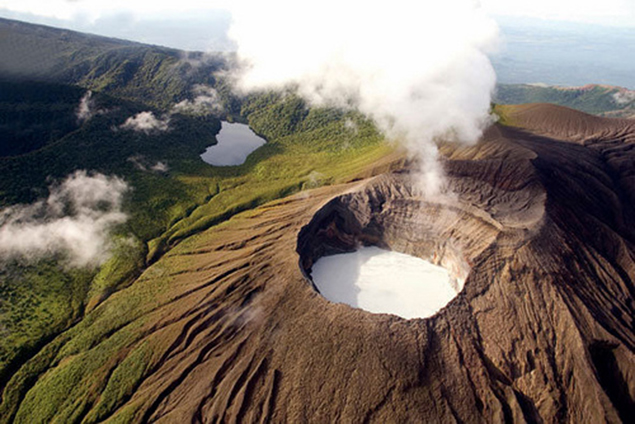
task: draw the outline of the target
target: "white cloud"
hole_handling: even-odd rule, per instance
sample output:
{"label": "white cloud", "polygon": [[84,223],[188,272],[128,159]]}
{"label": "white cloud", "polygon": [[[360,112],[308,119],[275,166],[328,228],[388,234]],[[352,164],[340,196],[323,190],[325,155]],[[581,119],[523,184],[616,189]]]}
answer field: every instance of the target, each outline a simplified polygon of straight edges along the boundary
{"label": "white cloud", "polygon": [[231,8],[234,22],[229,34],[238,43],[238,56],[247,65],[238,86],[245,90],[267,87],[282,87],[289,83],[299,84],[299,93],[315,104],[327,104],[346,107],[352,102],[361,112],[374,119],[389,136],[403,140],[422,160],[430,181],[438,180],[435,139],[439,137],[450,137],[469,142],[476,141],[488,119],[491,93],[495,84],[495,73],[486,54],[496,47],[498,28],[471,0],[449,0],[431,3],[396,0],[390,3],[346,2],[329,0],[313,3],[273,0],[265,3],[249,4],[238,2]]}
{"label": "white cloud", "polygon": [[127,217],[121,210],[123,196],[129,187],[124,181],[116,177],[110,177],[100,174],[89,175],[86,171],[77,171],[59,185],[51,187],[48,198],[29,205],[17,205],[0,211],[0,257],[5,259],[19,257],[34,259],[62,253],[66,255],[66,259],[70,265],[83,267],[98,265],[108,258],[110,249],[109,234],[113,227],[126,221]]}
{"label": "white cloud", "polygon": [[169,167],[166,162],[160,161],[159,161],[150,167],[150,169],[153,171],[161,173],[164,173],[169,171]]}
{"label": "white cloud", "polygon": [[147,171],[147,166],[146,161],[144,156],[140,155],[136,155],[127,158],[127,161],[133,164],[136,169],[143,171]]}
{"label": "white cloud", "polygon": [[635,102],[635,91],[626,90],[622,90],[613,94],[613,98],[616,103],[620,105],[624,105],[633,102]]}
{"label": "white cloud", "polygon": [[83,122],[87,121],[96,115],[106,113],[106,111],[101,109],[96,109],[95,100],[91,97],[93,96],[93,92],[89,90],[85,94],[80,100],[80,103],[76,111],[76,116],[79,122]]}
{"label": "white cloud", "polygon": [[138,169],[142,171],[150,171],[160,173],[165,173],[169,171],[169,167],[167,162],[162,161],[158,161],[153,164],[143,155],[136,155],[128,158],[127,161],[131,163]]}
{"label": "white cloud", "polygon": [[344,123],[344,127],[354,135],[357,135],[359,131],[358,125],[352,120],[353,119],[347,118]]}
{"label": "white cloud", "polygon": [[147,111],[145,112],[141,112],[132,117],[129,117],[120,127],[121,129],[130,130],[137,132],[144,132],[146,135],[154,132],[163,132],[169,130],[169,118],[160,119],[156,118],[152,112]]}
{"label": "white cloud", "polygon": [[198,84],[193,87],[192,92],[195,97],[193,100],[185,100],[173,106],[173,112],[187,113],[192,114],[208,114],[206,113],[217,114],[222,113],[224,109],[219,95],[216,90],[212,87],[201,84]]}
{"label": "white cloud", "polygon": [[77,110],[76,115],[79,121],[85,121],[89,119],[94,115],[92,110],[94,106],[92,98],[92,91],[88,90],[85,94],[81,99]]}

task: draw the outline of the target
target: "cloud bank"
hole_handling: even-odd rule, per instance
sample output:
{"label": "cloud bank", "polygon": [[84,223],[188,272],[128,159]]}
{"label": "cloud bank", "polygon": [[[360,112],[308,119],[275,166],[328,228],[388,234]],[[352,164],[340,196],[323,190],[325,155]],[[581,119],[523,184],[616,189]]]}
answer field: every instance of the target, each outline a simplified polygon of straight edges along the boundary
{"label": "cloud bank", "polygon": [[120,127],[121,129],[130,130],[137,132],[142,132],[146,134],[150,134],[154,132],[163,132],[169,130],[169,118],[158,119],[153,113],[154,112],[147,111],[141,112],[132,117],[129,117]]}
{"label": "cloud bank", "polygon": [[443,2],[414,2],[403,0],[376,3],[327,0],[311,3],[274,0],[265,3],[237,2],[231,6],[233,21],[229,34],[237,43],[239,57],[245,68],[237,84],[244,91],[265,88],[277,88],[295,84],[300,94],[314,104],[356,108],[373,119],[389,137],[403,141],[422,161],[431,185],[438,179],[435,139],[442,137],[467,142],[475,142],[489,120],[490,101],[496,78],[487,54],[496,47],[498,27],[473,0],[447,0]]}
{"label": "cloud bank", "polygon": [[174,106],[172,112],[179,113],[186,113],[198,115],[207,114],[219,114],[223,112],[224,108],[218,92],[212,87],[201,84],[198,84],[193,87],[192,92],[195,97],[193,100],[184,100]]}
{"label": "cloud bank", "polygon": [[123,196],[129,187],[124,181],[116,177],[110,177],[100,174],[89,175],[86,171],[77,171],[60,184],[51,187],[48,198],[29,205],[19,205],[0,210],[0,258],[5,259],[19,258],[36,259],[59,254],[64,254],[69,265],[78,267],[99,265],[108,258],[110,249],[109,234],[113,227],[126,221],[127,217],[121,210]]}

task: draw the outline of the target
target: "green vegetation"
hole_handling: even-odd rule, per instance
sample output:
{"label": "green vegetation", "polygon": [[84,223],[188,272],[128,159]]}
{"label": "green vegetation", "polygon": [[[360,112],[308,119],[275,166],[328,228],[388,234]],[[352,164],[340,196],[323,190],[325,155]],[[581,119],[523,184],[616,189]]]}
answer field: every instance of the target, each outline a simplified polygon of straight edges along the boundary
{"label": "green vegetation", "polygon": [[82,314],[87,288],[86,281],[90,281],[92,271],[79,269],[63,269],[53,258],[32,263],[22,263],[14,261],[2,264],[0,271],[0,330],[2,334],[0,345],[0,381],[4,381],[9,376],[13,364],[18,363],[35,351],[51,336],[65,329]]}
{"label": "green vegetation", "polygon": [[76,130],[79,126],[75,111],[84,92],[81,88],[55,84],[17,81],[0,81],[0,157],[24,154],[37,149]]}
{"label": "green vegetation", "polygon": [[635,97],[632,91],[630,95],[623,95],[621,103],[616,100],[625,91],[616,87],[593,85],[583,87],[567,88],[552,86],[517,84],[498,84],[494,102],[502,104],[547,103],[551,103],[568,107],[593,114],[612,116],[632,116],[635,112]]}
{"label": "green vegetation", "polygon": [[[181,130],[152,136],[123,134],[120,130],[108,136],[96,118],[93,131],[99,135],[90,144],[93,149],[107,149],[113,156],[95,154],[112,160],[96,165],[103,172],[120,172],[133,187],[127,205],[132,219],[122,228],[114,256],[101,267],[98,273],[92,272],[75,287],[60,285],[46,290],[36,289],[32,293],[41,300],[72,289],[74,303],[93,311],[39,352],[22,367],[7,370],[7,375],[17,372],[6,389],[0,415],[6,417],[15,416],[15,422],[30,422],[34,416],[44,423],[55,417],[62,422],[74,421],[81,417],[88,422],[95,422],[112,414],[134,390],[147,368],[152,352],[151,345],[139,344],[134,337],[143,321],[140,317],[152,309],[166,292],[166,287],[156,283],[151,286],[138,280],[116,302],[116,308],[109,302],[96,310],[97,305],[108,296],[117,296],[116,291],[131,283],[142,268],[146,250],[150,261],[185,238],[226,220],[234,214],[305,188],[346,180],[392,150],[370,122],[357,114],[327,109],[309,109],[297,96],[263,93],[244,100],[243,118],[251,123],[254,130],[268,138],[268,143],[249,157],[244,165],[229,167],[212,167],[198,159],[200,136],[196,131],[197,125],[189,126],[189,117],[174,117],[181,120]],[[170,171],[166,175],[143,171],[124,158],[133,152],[126,149],[126,143],[145,147],[137,152],[153,160],[169,157]],[[59,142],[31,154],[31,158],[45,155],[51,163],[75,153],[65,151],[88,137],[83,128]],[[76,313],[71,319],[59,317],[58,331],[33,335],[32,343],[48,339],[82,316]],[[30,381],[52,366],[45,383],[22,398]],[[96,407],[71,400],[87,397],[78,394],[90,392],[99,399]],[[93,380],[111,369],[112,378],[103,379],[105,386],[95,386]],[[36,323],[44,319],[39,310],[33,310],[31,322]],[[128,349],[133,351],[120,364],[117,358]],[[23,342],[12,345],[13,352],[26,347]],[[190,147],[180,146],[179,152],[170,150],[180,141]],[[89,154],[84,153],[75,160],[91,161]],[[142,243],[129,242],[125,237],[131,234]],[[26,358],[38,350],[34,348],[21,355]],[[125,414],[134,411],[121,411],[119,417],[126,423]],[[145,146],[146,136],[152,140],[152,145]],[[114,150],[107,146],[119,142]],[[62,276],[66,270],[55,268]],[[89,406],[92,412],[83,417]],[[26,268],[20,271],[29,274]]]}
{"label": "green vegetation", "polygon": [[[51,81],[0,80],[6,89],[0,98],[0,112],[7,111],[0,125],[0,135],[10,141],[0,162],[0,208],[46,198],[51,181],[61,181],[79,168],[123,178],[131,188],[126,195],[124,209],[130,219],[113,234],[114,246],[111,258],[96,269],[71,269],[60,256],[34,261],[18,259],[3,263],[0,279],[0,380],[4,388],[0,422],[12,416],[17,422],[49,421],[54,414],[63,422],[76,421],[90,405],[70,403],[77,393],[101,393],[98,404],[85,419],[92,423],[111,415],[133,391],[150,361],[153,346],[134,344],[135,326],[127,325],[152,308],[157,294],[166,287],[147,287],[136,279],[146,267],[185,238],[223,222],[235,214],[301,190],[349,179],[392,150],[370,122],[356,113],[324,108],[310,108],[293,93],[260,92],[241,99],[233,94],[229,84],[211,73],[222,64],[195,54],[184,61],[182,52],[91,37],[85,38],[70,32],[63,41],[57,32],[47,29],[41,41],[54,53]],[[241,166],[215,167],[205,164],[199,157],[206,147],[213,144],[221,122],[209,114],[173,114],[173,103],[192,97],[194,84],[205,84],[216,88],[229,119],[245,122],[268,141]],[[169,130],[146,133],[120,129],[125,120],[143,111],[151,111],[157,118],[169,119]],[[88,87],[93,90],[93,116],[85,122],[77,121],[76,110]],[[47,384],[23,397],[36,378],[53,365],[59,365]],[[114,366],[114,373],[105,387],[95,387],[88,378]],[[100,308],[104,301],[132,284],[125,298],[119,298],[117,308]],[[120,364],[117,359],[123,349],[133,349]],[[134,411],[128,408],[116,416],[123,421]],[[152,169],[160,161],[168,169]],[[20,38],[37,37],[27,31]]]}
{"label": "green vegetation", "polygon": [[[28,25],[14,25],[8,33],[14,43],[35,54],[46,49],[46,60],[33,59],[33,72],[22,75],[36,80],[0,77],[0,208],[46,198],[51,182],[60,181],[79,169],[122,177],[130,187],[123,206],[129,220],[114,230],[112,256],[98,268],[74,269],[67,266],[62,253],[51,258],[3,260],[0,278],[0,380],[3,391],[0,421],[50,422],[55,415],[57,422],[96,422],[112,415],[134,391],[153,359],[152,343],[136,341],[142,316],[158,304],[166,292],[161,279],[150,286],[137,278],[147,266],[187,237],[221,223],[237,213],[306,188],[347,180],[392,150],[370,122],[356,113],[324,108],[310,108],[293,93],[262,92],[241,99],[232,93],[230,83],[215,77],[214,71],[226,66],[226,59],[107,39]],[[198,157],[207,146],[215,144],[221,121],[212,115],[173,113],[174,103],[193,97],[196,83],[216,88],[228,119],[246,122],[268,142],[239,166],[213,168]],[[147,110],[160,119],[169,119],[169,131],[137,132],[120,128],[127,119]],[[78,121],[76,111],[88,88],[93,90],[90,120]],[[134,411],[134,405],[118,412],[114,419],[125,423]],[[90,405],[74,401],[91,392],[97,403]],[[54,365],[45,382],[35,390],[28,389]],[[103,303],[108,297],[116,297],[116,302]],[[9,51],[5,65],[13,60]],[[117,296],[127,286],[126,296]]]}
{"label": "green vegetation", "polygon": [[[214,136],[220,130],[220,122],[211,116],[170,115],[170,132],[149,134],[117,130],[126,119],[142,111],[152,111],[158,118],[169,112],[174,103],[192,97],[193,84],[217,84],[213,73],[225,62],[220,58],[115,40],[0,19],[5,44],[0,73],[0,207],[21,203],[29,203],[46,197],[51,181],[60,181],[79,168],[123,177],[131,187],[126,200],[125,209],[131,219],[117,231],[119,242],[112,258],[98,269],[78,271],[67,269],[62,262],[54,260],[35,262],[17,261],[5,266],[1,276],[0,324],[6,336],[0,341],[0,378],[6,378],[48,340],[81,318],[85,308],[91,309],[115,291],[131,283],[144,267],[148,241],[159,236],[168,228],[210,198],[217,189],[216,182],[209,182],[198,175],[210,168],[197,157],[208,146],[216,142]],[[79,122],[75,113],[87,89],[94,90],[93,102],[94,116],[86,122]],[[151,171],[152,166],[160,161],[168,166],[168,172]],[[230,95],[227,85],[217,83],[226,98]]]}
{"label": "green vegetation", "polygon": [[[244,113],[252,128],[268,139],[268,143],[249,156],[245,164],[237,167],[209,167],[200,173],[198,177],[181,177],[183,184],[202,184],[209,195],[209,200],[191,212],[149,243],[149,260],[153,261],[168,248],[185,238],[220,222],[238,212],[255,207],[263,203],[298,191],[307,187],[340,181],[363,166],[386,154],[391,149],[381,142],[383,138],[369,121],[353,113],[346,114],[328,109],[314,109],[309,111],[301,100],[292,96],[278,96],[270,94],[262,95],[270,100],[264,103],[261,96],[256,96],[246,101],[245,110],[250,111],[253,103],[258,103],[257,113]],[[355,131],[345,125],[346,121],[355,123]],[[295,128],[290,133],[289,127]]]}
{"label": "green vegetation", "polygon": [[157,47],[153,48],[135,46],[116,49],[89,58],[81,62],[61,76],[62,81],[92,89],[125,99],[135,100],[142,99],[146,104],[166,109],[189,96],[192,83],[215,85],[213,73],[223,66],[223,59],[201,56],[192,58],[188,61],[182,61],[182,52]]}
{"label": "green vegetation", "polygon": [[[112,256],[95,270],[66,268],[62,256],[30,261],[19,259],[5,261],[0,269],[0,384],[3,389],[0,422],[128,422],[133,419],[138,403],[121,408],[156,361],[156,339],[144,339],[142,330],[147,316],[158,306],[170,301],[170,283],[163,270],[178,259],[163,255],[182,241],[210,227],[224,225],[235,214],[304,189],[350,180],[392,150],[371,122],[356,113],[326,108],[311,108],[290,92],[263,92],[241,98],[233,94],[230,85],[213,72],[227,66],[227,59],[131,43],[29,25],[16,25],[0,19],[0,30],[6,29],[11,42],[34,55],[31,72],[24,75],[47,80],[36,82],[3,79],[0,83],[0,166],[0,208],[45,198],[51,181],[59,181],[80,168],[122,177],[131,188],[123,206],[130,219],[114,231]],[[207,146],[214,144],[220,125],[218,117],[202,114],[172,114],[173,104],[192,97],[195,84],[204,84],[215,88],[225,109],[224,118],[245,122],[268,142],[239,166],[215,167],[205,164],[199,156]],[[604,111],[609,105],[598,100],[610,97],[610,92],[581,95],[529,89],[504,87],[499,92],[499,101],[512,102],[522,96],[533,96],[529,101],[597,102],[597,111]],[[152,111],[156,117],[169,119],[169,130],[146,133],[120,129],[126,119],[142,111]],[[93,90],[94,109],[99,112],[86,122],[78,122],[74,113],[87,88]],[[12,59],[11,52],[4,55],[0,73]],[[505,106],[495,108],[505,123]],[[168,169],[154,167],[160,161]]]}
{"label": "green vegetation", "polygon": [[214,72],[227,67],[226,56],[200,53],[188,53],[173,49],[113,39],[13,21],[0,18],[0,31],[3,35],[2,54],[3,60],[0,66],[0,76],[44,81],[83,87],[131,101],[140,101],[147,105],[166,110],[175,103],[190,97],[193,84],[217,85]]}
{"label": "green vegetation", "polygon": [[[0,135],[5,140],[32,122],[35,116],[43,118],[40,133],[47,136],[40,148],[28,147],[29,152],[18,156],[0,157],[0,205],[27,203],[46,197],[51,180],[61,180],[79,168],[123,177],[131,187],[124,207],[131,219],[117,231],[120,235],[112,258],[99,269],[78,271],[66,268],[61,261],[51,260],[34,263],[19,261],[4,265],[5,270],[0,275],[1,296],[0,323],[7,333],[0,342],[0,373],[10,372],[14,363],[26,358],[45,340],[65,329],[81,315],[86,305],[90,309],[117,289],[131,282],[144,266],[147,241],[158,236],[208,197],[207,189],[199,184],[183,183],[181,175],[196,175],[210,167],[197,158],[206,146],[216,143],[214,136],[220,129],[220,122],[215,118],[172,115],[170,131],[148,134],[117,129],[127,118],[150,108],[141,104],[121,100],[97,93],[93,98],[95,110],[103,111],[83,124],[77,123],[75,111],[85,90],[48,83],[4,82],[10,89],[3,95],[14,103],[5,103],[8,109],[15,105],[13,118],[0,131]],[[150,167],[160,161],[167,164],[169,172],[152,171]],[[70,131],[59,131],[58,122],[73,122]],[[14,137],[14,149],[21,149],[20,137]],[[50,106],[53,113],[47,122],[46,110]]]}

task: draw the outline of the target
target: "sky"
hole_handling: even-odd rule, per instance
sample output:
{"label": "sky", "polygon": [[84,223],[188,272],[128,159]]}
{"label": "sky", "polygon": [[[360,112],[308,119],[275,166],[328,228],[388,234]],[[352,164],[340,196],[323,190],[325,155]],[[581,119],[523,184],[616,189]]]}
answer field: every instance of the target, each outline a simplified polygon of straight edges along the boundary
{"label": "sky", "polygon": [[481,0],[481,4],[492,14],[500,16],[535,18],[546,20],[587,23],[618,27],[635,27],[635,0],[511,0]]}
{"label": "sky", "polygon": [[[170,0],[110,0],[106,2],[99,0],[0,0],[1,9],[63,19],[74,19],[79,18],[93,20],[110,15],[125,12],[134,14],[138,19],[153,19],[180,18],[194,11],[228,9],[231,4],[242,0],[181,0],[177,2]],[[499,15],[518,16],[596,23],[606,25],[635,26],[635,0],[521,0],[473,0],[490,13]]]}
{"label": "sky", "polygon": [[[110,36],[189,50],[217,51],[222,50],[232,50],[235,46],[224,36],[231,23],[231,10],[237,3],[258,5],[256,0],[181,0],[177,2],[168,0],[0,0],[0,16]],[[612,27],[635,27],[635,0],[514,0],[480,0],[481,8],[491,16],[538,19],[548,21],[564,21],[597,24]]]}

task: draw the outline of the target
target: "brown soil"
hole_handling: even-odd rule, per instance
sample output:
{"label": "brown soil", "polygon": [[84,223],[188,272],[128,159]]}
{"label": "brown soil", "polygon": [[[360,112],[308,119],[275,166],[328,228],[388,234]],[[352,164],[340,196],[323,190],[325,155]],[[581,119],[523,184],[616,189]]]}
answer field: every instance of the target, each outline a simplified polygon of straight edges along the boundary
{"label": "brown soil", "polygon": [[[517,108],[511,118],[525,128],[493,126],[475,147],[442,146],[442,153],[454,199],[425,199],[416,193],[407,168],[340,186],[324,187],[265,205],[184,242],[151,267],[136,284],[151,284],[153,278],[170,278],[171,298],[144,315],[138,338],[156,347],[150,368],[126,404],[137,407],[136,420],[170,422],[457,422],[568,422],[572,423],[633,422],[635,387],[634,283],[635,271],[635,122],[594,117],[556,106],[532,105]],[[464,290],[433,318],[405,320],[395,316],[373,314],[322,299],[306,277],[314,260],[325,254],[354,249],[359,244],[375,244],[469,270]],[[105,302],[115,302],[125,291]]]}

